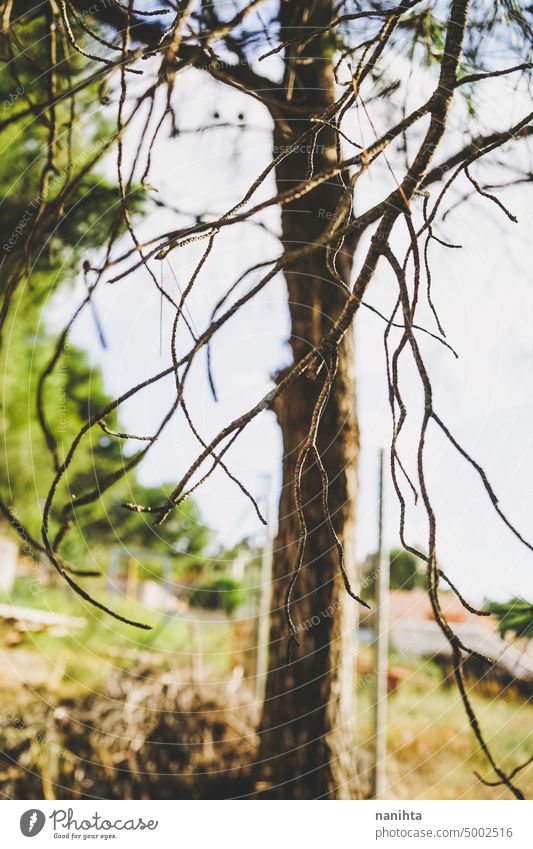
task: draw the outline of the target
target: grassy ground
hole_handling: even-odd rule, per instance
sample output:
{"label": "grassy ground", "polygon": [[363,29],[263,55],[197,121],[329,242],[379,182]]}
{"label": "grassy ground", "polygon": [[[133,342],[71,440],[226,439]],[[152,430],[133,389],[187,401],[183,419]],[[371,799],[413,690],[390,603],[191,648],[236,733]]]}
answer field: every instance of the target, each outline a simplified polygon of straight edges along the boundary
{"label": "grassy ground", "polygon": [[[199,671],[211,680],[220,680],[228,676],[236,662],[231,625],[222,615],[219,621],[203,621],[193,634],[191,622],[158,615],[95,588],[98,598],[122,614],[152,624],[152,631],[135,630],[100,613],[62,588],[50,589],[38,596],[32,596],[21,581],[10,596],[0,601],[32,606],[85,618],[87,625],[65,637],[55,637],[47,633],[28,635],[22,645],[4,653],[1,672],[24,678],[24,665],[33,672],[36,689],[44,686],[60,698],[82,695],[92,690],[101,692],[111,671],[118,667],[126,669],[145,660],[163,669],[181,670],[184,680],[191,680]],[[389,697],[388,764],[389,797],[397,799],[488,799],[511,798],[506,788],[485,788],[474,775],[474,770],[493,780],[468,724],[463,706],[455,687],[442,686],[440,673],[436,666],[413,659],[404,662],[413,671]],[[529,758],[533,749],[533,712],[531,704],[507,699],[494,699],[472,694],[472,700],[484,732],[498,762],[510,770]],[[357,692],[358,725],[361,743],[370,747],[372,728],[372,685],[363,682]],[[527,798],[533,798],[533,767],[528,767],[518,782]]]}
{"label": "grassy ground", "polygon": [[[388,754],[387,767],[390,799],[489,799],[512,798],[505,787],[484,787],[474,775],[475,770],[490,780],[494,779],[469,727],[464,708],[455,686],[442,686],[439,672],[429,664],[423,664],[423,678],[417,682],[421,665],[417,662],[418,670],[389,697]],[[498,762],[510,770],[529,759],[533,750],[533,709],[531,704],[503,699],[490,699],[471,693],[471,697],[484,733]],[[367,686],[360,689],[358,712],[362,736],[369,744],[371,735],[372,697],[371,688]],[[517,782],[527,798],[533,798],[533,766],[529,766]]]}
{"label": "grassy ground", "polygon": [[[7,598],[0,596],[0,602],[33,607],[85,619],[87,625],[59,638],[46,631],[27,635],[20,653],[27,657],[30,651],[38,665],[46,670],[45,680],[53,680],[56,688],[64,695],[72,695],[75,691],[101,688],[113,667],[126,669],[144,659],[155,661],[162,668],[182,669],[189,678],[206,673],[211,678],[224,678],[231,670],[231,624],[224,616],[201,622],[197,628],[193,623],[172,615],[168,616],[147,610],[140,605],[95,587],[94,593],[99,600],[121,615],[150,625],[152,630],[140,630],[115,620],[81,600],[67,588],[47,588],[46,594],[32,595],[21,580]],[[10,652],[14,676],[17,671],[17,648]]]}

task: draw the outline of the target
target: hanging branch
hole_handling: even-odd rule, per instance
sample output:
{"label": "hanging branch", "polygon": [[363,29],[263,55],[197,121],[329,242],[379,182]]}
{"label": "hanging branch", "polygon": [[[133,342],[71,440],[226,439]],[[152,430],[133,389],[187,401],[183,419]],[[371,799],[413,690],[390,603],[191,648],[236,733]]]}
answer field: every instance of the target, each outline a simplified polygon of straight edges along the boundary
{"label": "hanging branch", "polygon": [[[67,202],[101,158],[116,148],[117,206],[106,244],[98,257],[83,262],[88,292],[58,337],[51,357],[38,379],[35,397],[38,421],[55,471],[42,514],[41,543],[22,531],[80,597],[119,620],[146,629],[105,606],[70,576],[87,576],[83,570],[71,571],[59,554],[77,508],[94,502],[145,459],[170,422],[179,416],[198,444],[179,480],[157,505],[123,504],[126,510],[151,514],[157,527],[219,469],[252,504],[259,520],[265,522],[254,495],[232,471],[226,454],[253,422],[304,379],[315,385],[314,408],[297,457],[292,495],[298,528],[298,545],[291,573],[286,576],[285,616],[289,634],[288,653],[298,641],[293,598],[309,535],[302,497],[302,476],[311,462],[319,473],[321,510],[347,594],[359,604],[368,606],[351,586],[342,540],[336,531],[329,504],[331,484],[317,437],[329,396],[335,392],[339,351],[361,305],[386,323],[383,337],[391,421],[390,470],[400,508],[399,535],[405,548],[425,560],[432,612],[451,649],[456,680],[469,724],[497,779],[488,786],[505,785],[517,799],[523,796],[513,781],[527,764],[506,771],[497,763],[482,731],[464,682],[464,660],[471,655],[490,665],[493,661],[463,643],[442,611],[439,582],[444,579],[470,614],[488,615],[471,605],[438,565],[437,522],[426,474],[426,438],[433,424],[480,479],[496,514],[523,545],[533,547],[502,510],[485,470],[455,438],[437,411],[430,373],[419,344],[419,332],[459,356],[447,339],[438,313],[430,243],[454,250],[460,246],[439,236],[444,200],[456,201],[456,186],[466,178],[481,202],[495,204],[513,223],[516,218],[478,172],[500,148],[526,148],[533,132],[531,112],[506,129],[479,134],[475,120],[462,148],[454,152],[450,122],[454,99],[494,79],[511,77],[525,86],[533,66],[523,49],[509,67],[493,68],[489,47],[508,26],[518,28],[525,42],[526,22],[493,20],[487,28],[484,4],[458,0],[441,5],[447,35],[438,57],[438,73],[428,70],[427,79],[435,85],[426,101],[413,108],[407,81],[390,77],[389,67],[396,64],[417,0],[343,13],[341,4],[321,26],[299,27],[290,39],[273,39],[260,15],[261,0],[252,0],[226,18],[222,6],[181,2],[169,9],[143,8],[140,2],[95,4],[90,21],[74,0],[52,0],[34,13],[42,18],[48,54],[46,101],[39,104],[27,99],[0,123],[0,129],[45,122],[48,154],[39,181],[39,201],[19,250],[6,253],[0,327],[17,311],[19,288],[37,266],[43,249],[57,229]],[[187,86],[187,75],[202,74],[222,91],[229,87],[260,103],[288,139],[225,212],[213,214],[204,209],[143,240],[132,200],[139,184],[145,191],[161,139],[167,130],[179,157],[182,83]],[[200,433],[188,403],[188,378],[205,348],[208,382],[216,401],[213,343],[236,316],[242,316],[255,298],[297,262],[325,256],[328,273],[345,298],[338,315],[310,349],[281,372],[265,394],[209,438]],[[61,459],[45,405],[47,383],[58,365],[74,323],[89,308],[96,287],[126,283],[136,274],[147,280],[173,312],[171,339],[165,354],[169,364],[88,416]],[[224,275],[215,262],[222,234],[230,228],[237,242],[244,224],[268,229],[268,211],[289,208],[323,186],[339,185],[336,204],[320,233],[310,243],[283,245],[272,260],[257,258],[236,278],[221,281],[223,295],[217,297],[206,327],[197,329],[191,314],[191,295]],[[62,188],[52,197],[50,187],[66,139],[70,145],[77,120],[74,98],[99,82],[109,85],[117,97],[116,120],[96,154],[77,172],[69,159]],[[92,489],[57,503],[74,460],[94,426],[114,440],[135,440],[145,444]],[[167,409],[151,436],[110,424],[128,400],[144,393],[169,376],[173,378]],[[297,97],[299,75],[320,45],[334,48],[337,91],[333,101],[312,110]],[[401,384],[401,363],[408,358],[414,365],[424,401],[416,455],[416,478],[408,476],[409,459],[401,456],[400,438],[410,412]],[[421,501],[429,525],[426,551],[418,551],[407,540],[407,496]],[[161,265],[172,253],[194,269],[175,299],[162,286]],[[391,274],[396,297],[389,316],[371,305],[371,289],[379,266]],[[378,177],[383,191],[373,206],[354,213],[354,189],[365,174]],[[307,154],[307,172],[282,190],[271,191],[272,177],[304,150]],[[16,38],[25,22],[13,20],[9,2],[3,8],[2,31],[16,63]],[[325,134],[332,134],[335,144],[326,168],[316,166],[317,149]],[[343,271],[342,256],[354,254],[365,233],[370,236],[364,251],[355,255],[353,282]],[[375,136],[369,144],[355,131],[354,114],[364,114]],[[435,333],[415,321],[421,303],[429,306],[436,324]],[[532,167],[513,164],[516,180],[531,181]],[[0,510],[17,531],[10,509],[0,500]],[[66,104],[71,104],[65,129],[60,123]],[[298,132],[291,135],[286,125],[298,121]],[[279,83],[279,62],[287,72]]]}

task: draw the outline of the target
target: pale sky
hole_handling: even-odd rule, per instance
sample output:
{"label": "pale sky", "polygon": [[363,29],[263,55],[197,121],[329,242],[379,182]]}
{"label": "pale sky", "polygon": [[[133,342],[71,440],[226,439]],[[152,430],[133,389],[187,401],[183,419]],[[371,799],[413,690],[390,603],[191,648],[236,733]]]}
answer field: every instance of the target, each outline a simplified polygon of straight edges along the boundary
{"label": "pale sky", "polygon": [[[436,230],[441,237],[464,246],[453,252],[432,243],[433,295],[449,341],[461,356],[458,361],[435,340],[419,337],[433,381],[436,408],[454,434],[485,468],[504,509],[522,533],[533,540],[533,392],[533,294],[530,245],[533,187],[520,185],[500,195],[520,220],[515,226],[490,202],[477,198],[453,212]],[[236,122],[241,111],[251,129],[212,131],[159,142],[150,180],[166,201],[185,210],[222,212],[234,203],[268,162],[271,149],[270,126],[261,105],[233,91],[223,92],[194,70],[183,76],[178,110],[182,128],[211,123],[215,110],[221,122]],[[497,517],[476,475],[432,427],[427,448],[428,481],[438,518],[438,549],[442,566],[472,601],[521,595],[533,599],[533,555],[517,542]],[[200,356],[189,381],[189,404],[204,437],[214,435],[222,425],[259,399],[270,385],[270,377],[287,359],[288,322],[283,279],[279,277],[217,335],[213,349],[220,403],[213,403],[206,380],[205,357]],[[84,314],[75,329],[72,340],[88,349],[95,363],[102,366],[109,392],[121,392],[169,364],[171,308],[163,305],[163,357],[159,352],[160,296],[144,270],[113,286],[103,284],[95,299],[110,347],[105,352],[99,347],[90,313]],[[391,421],[386,388],[382,321],[363,308],[356,319],[358,399],[362,444],[357,544],[360,559],[375,547],[377,516],[377,457],[379,448],[390,443]],[[278,240],[251,224],[223,232],[188,302],[196,328],[205,328],[212,305],[247,266],[279,254]],[[269,476],[274,500],[279,488],[281,444],[273,413],[266,412],[250,426],[227,455],[228,464],[256,496],[264,494]],[[196,495],[204,519],[224,543],[233,543],[247,534],[263,534],[252,507],[221,471]],[[154,447],[141,470],[142,481],[151,485],[175,481],[196,452],[195,438],[177,421]],[[149,434],[171,403],[172,378],[127,404],[121,418],[126,429]],[[509,97],[508,83],[501,80],[484,93],[482,116],[488,129],[505,127],[528,112],[525,97]],[[413,415],[402,442],[403,458],[412,474],[416,474],[415,436],[420,396],[413,370],[406,357],[402,373],[403,392],[412,402]],[[387,312],[396,294],[390,274],[381,266],[367,294],[368,302]],[[358,212],[383,195],[387,173],[384,169],[378,177],[359,180],[355,203]],[[138,226],[143,239],[176,226],[176,215],[158,210]],[[170,253],[169,260],[179,281],[186,282],[201,249]],[[398,544],[398,504],[387,481],[386,540],[390,548]],[[406,533],[411,543],[425,544],[424,512],[410,506]],[[449,150],[460,147],[464,114],[458,109]],[[163,281],[170,294],[178,291],[169,268],[163,264]],[[67,306],[54,309],[54,324],[71,311],[77,300],[73,297]],[[417,320],[434,332],[432,315],[422,308]],[[273,178],[257,193],[258,200],[274,193]],[[280,216],[275,209],[264,219],[276,230]],[[369,125],[358,127],[367,142],[372,138]],[[463,178],[457,197],[470,187]],[[185,333],[179,342],[184,351],[189,340]]]}

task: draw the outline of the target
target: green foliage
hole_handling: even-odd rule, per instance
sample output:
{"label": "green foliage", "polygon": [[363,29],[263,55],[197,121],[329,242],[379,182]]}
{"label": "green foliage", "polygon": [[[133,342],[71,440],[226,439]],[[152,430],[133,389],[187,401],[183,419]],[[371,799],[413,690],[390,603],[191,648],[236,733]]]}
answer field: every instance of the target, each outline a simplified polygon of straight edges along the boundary
{"label": "green foliage", "polygon": [[[132,512],[124,508],[124,503],[133,501],[148,506],[160,504],[164,497],[159,489],[142,486],[138,481],[135,467],[110,486],[133,455],[128,443],[109,436],[95,427],[81,444],[74,463],[57,494],[52,526],[57,527],[61,520],[61,510],[73,499],[94,491],[96,497],[92,502],[72,509],[72,525],[60,549],[63,557],[78,567],[92,559],[100,565],[106,562],[109,547],[124,541],[126,545],[171,555],[173,574],[181,573],[199,561],[210,540],[209,529],[203,524],[195,503],[187,500],[174,511],[161,529],[155,530],[148,514]],[[50,357],[53,347],[52,338],[41,324],[35,310],[30,310],[13,325],[11,338],[0,359],[5,379],[1,428],[3,450],[0,468],[0,491],[12,506],[17,517],[35,536],[39,536],[42,507],[53,478],[52,459],[38,421],[35,401],[39,377]],[[91,366],[85,352],[72,345],[68,345],[44,393],[44,410],[49,427],[57,439],[58,456],[62,459],[80,428],[90,415],[109,402],[100,370]],[[116,416],[110,415],[106,421],[111,429],[121,429]]]}
{"label": "green foliage", "polygon": [[422,63],[428,66],[434,62],[442,62],[446,33],[445,25],[439,21],[430,7],[426,7],[422,10],[414,12],[400,23],[400,27],[411,33],[407,55],[411,60],[417,56],[421,58]]}
{"label": "green foliage", "polygon": [[411,590],[420,584],[419,579],[417,563],[417,558],[412,554],[402,549],[392,549],[389,556],[390,560],[390,585],[391,589],[396,589]]}
{"label": "green foliage", "polygon": [[[59,269],[73,273],[78,263],[80,251],[103,244],[118,213],[116,187],[93,171],[92,165],[101,157],[109,129],[97,110],[98,92],[96,81],[71,100],[64,96],[71,86],[71,73],[77,69],[80,57],[75,54],[66,58],[59,43],[58,59],[53,76],[49,68],[49,51],[44,19],[37,17],[33,20],[25,19],[17,29],[16,61],[7,62],[0,78],[0,121],[11,121],[36,104],[46,104],[54,90],[55,96],[53,145],[49,119],[43,114],[38,118],[29,113],[2,129],[2,156],[0,160],[0,182],[5,202],[0,205],[0,244],[3,248],[4,272],[12,272],[24,256],[26,271],[33,275],[43,270],[51,274]],[[0,38],[1,54],[8,54],[14,46],[5,33]],[[56,281],[48,279],[47,295]],[[39,298],[40,286],[34,289],[35,300]],[[86,113],[90,115],[90,122],[82,119]]]}
{"label": "green foliage", "polygon": [[151,562],[149,553],[140,557],[142,564],[140,577],[155,579],[163,577],[163,567],[159,555],[169,556],[171,577],[179,578],[195,567],[201,567],[210,539],[209,529],[203,524],[196,504],[191,500],[184,502],[177,510],[173,511],[163,526],[155,530],[149,514],[132,512],[124,508],[124,503],[132,500],[147,506],[159,505],[163,497],[159,488],[143,487],[136,478],[135,472],[131,472],[111,489],[108,495],[85,507],[81,507],[74,512],[75,525],[68,542],[76,552],[88,539],[101,551],[124,542],[124,554],[131,550],[135,556],[138,549],[156,555]]}
{"label": "green foliage", "polygon": [[222,610],[230,617],[242,603],[244,599],[244,595],[239,583],[230,577],[219,577],[203,583],[198,583],[191,588],[188,597],[189,604],[194,607],[212,610]]}
{"label": "green foliage", "polygon": [[[86,693],[88,688],[100,689],[105,686],[110,667],[127,669],[139,663],[138,652],[154,651],[158,662],[175,671],[177,659],[187,668],[191,646],[191,623],[177,617],[146,610],[142,605],[115,592],[106,592],[102,586],[98,593],[100,600],[124,616],[146,622],[153,627],[150,631],[136,630],[133,641],[131,627],[116,621],[111,629],[106,615],[80,599],[65,586],[47,587],[45,591],[35,594],[23,578],[19,578],[10,594],[0,594],[0,602],[32,607],[85,619],[86,623],[82,628],[70,630],[67,636],[58,636],[48,629],[41,632],[30,632],[21,647],[25,657],[31,656],[36,669],[40,669],[43,663],[54,658],[56,671],[61,666],[64,670],[61,691],[76,696]],[[201,647],[204,665],[212,669],[214,677],[224,677],[231,668],[231,623],[220,619],[203,623]]]}
{"label": "green foliage", "polygon": [[[532,7],[525,8],[518,0],[497,0],[491,3],[481,0],[472,0],[469,10],[468,28],[459,67],[459,77],[470,74],[494,70],[495,64],[500,65],[502,55],[512,64],[530,60],[530,46],[533,35],[531,26]],[[395,39],[403,53],[405,49],[402,43],[407,35],[408,40],[406,55],[414,67],[418,65],[427,68],[441,64],[444,56],[449,12],[449,3],[433,0],[420,9],[415,8],[412,13],[402,18],[399,22]],[[464,103],[470,118],[478,116],[477,88],[472,85],[462,85],[458,92]]]}
{"label": "green foliage", "polygon": [[[52,165],[47,169],[50,135],[50,122],[32,115],[4,128],[0,175],[0,231],[1,289],[12,301],[4,330],[0,362],[3,378],[1,436],[0,493],[17,518],[39,539],[43,506],[54,476],[53,457],[39,421],[37,400],[39,380],[54,354],[55,340],[49,329],[49,303],[69,300],[80,267],[88,252],[105,244],[120,212],[117,187],[98,173],[97,165],[111,132],[98,111],[99,84],[95,82],[77,95],[74,103],[58,96],[55,111],[57,134]],[[173,513],[161,532],[156,532],[146,515],[125,510],[122,504],[133,501],[151,506],[162,503],[161,491],[141,486],[136,475],[136,456],[131,442],[111,437],[96,426],[83,439],[73,463],[57,491],[51,520],[51,535],[61,526],[64,509],[70,510],[70,528],[60,548],[60,554],[74,565],[86,569],[106,562],[108,548],[124,539],[130,545],[172,554],[181,569],[198,557],[210,538],[192,501]],[[86,419],[109,402],[100,370],[92,366],[85,352],[68,342],[44,385],[42,411],[61,463]],[[8,121],[32,104],[48,102],[51,82],[44,19],[27,19],[17,27],[17,62],[9,62],[0,78],[0,120]],[[75,53],[58,61],[54,85],[58,94],[70,87],[70,72],[78,67],[81,57]],[[110,430],[121,430],[116,413],[105,419]],[[11,46],[5,35],[0,35],[3,56]],[[129,210],[134,214],[141,206],[135,194]],[[96,496],[85,504],[75,504],[92,492]],[[126,475],[120,477],[126,463],[132,466]]]}
{"label": "green foliage", "polygon": [[512,632],[515,636],[529,639],[533,638],[533,605],[522,599],[515,598],[505,603],[490,602],[486,605],[486,609],[496,616],[499,622],[499,631],[503,638],[508,632]]}
{"label": "green foliage", "polygon": [[[425,574],[419,570],[418,559],[407,550],[394,548],[389,552],[390,574],[390,589],[410,591],[418,587],[426,587]],[[372,558],[372,563],[363,583],[363,592],[364,598],[372,599],[375,595],[376,575],[376,558]]]}

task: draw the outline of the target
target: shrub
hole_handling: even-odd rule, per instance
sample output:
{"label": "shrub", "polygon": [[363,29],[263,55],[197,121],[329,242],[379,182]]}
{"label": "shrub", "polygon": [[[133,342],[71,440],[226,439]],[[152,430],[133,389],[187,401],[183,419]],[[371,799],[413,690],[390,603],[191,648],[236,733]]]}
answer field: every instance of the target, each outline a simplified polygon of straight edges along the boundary
{"label": "shrub", "polygon": [[194,585],[190,590],[188,596],[188,601],[191,606],[211,610],[222,610],[228,615],[232,615],[235,611],[243,602],[243,592],[240,584],[232,578],[226,577],[220,577],[212,580]]}

